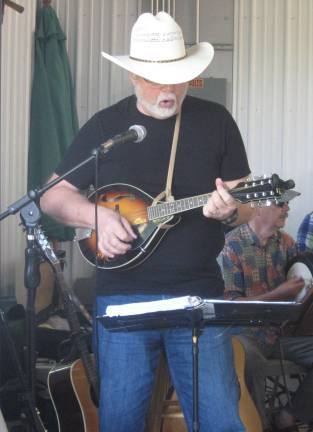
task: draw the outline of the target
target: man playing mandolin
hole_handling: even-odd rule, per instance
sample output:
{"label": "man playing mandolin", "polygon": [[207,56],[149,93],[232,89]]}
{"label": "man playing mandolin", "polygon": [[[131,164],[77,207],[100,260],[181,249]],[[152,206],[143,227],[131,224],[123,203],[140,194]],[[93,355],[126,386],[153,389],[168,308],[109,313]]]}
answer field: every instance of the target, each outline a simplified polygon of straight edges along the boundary
{"label": "man playing mandolin", "polygon": [[[248,175],[250,170],[240,132],[231,116],[224,107],[214,103],[187,96],[188,82],[195,78],[205,70],[213,58],[213,47],[207,42],[200,43],[186,50],[180,27],[166,12],[160,12],[156,16],[146,13],[139,17],[132,30],[130,56],[112,56],[102,52],[104,57],[128,70],[135,94],[95,114],[82,128],[52,178],[59,176],[91,155],[92,151],[110,138],[134,125],[143,125],[148,133],[142,141],[114,146],[99,164],[98,185],[95,185],[94,163],[91,162],[62,181],[44,195],[41,200],[42,210],[64,223],[76,227],[95,229],[95,205],[80,192],[92,185],[99,187],[120,184],[122,189],[131,184],[131,193],[105,194],[98,206],[97,217],[98,247],[103,266],[97,271],[96,302],[96,315],[104,314],[108,305],[130,303],[171,298],[186,295],[196,295],[207,298],[222,297],[224,288],[223,280],[216,259],[224,243],[223,226],[221,222],[233,224],[246,219],[247,214],[228,191]],[[171,377],[179,398],[189,430],[192,430],[192,366],[191,329],[181,329],[110,333],[99,324],[97,333],[100,382],[100,427],[102,432],[138,432],[143,431],[160,350],[164,349]],[[200,419],[201,431],[236,432],[244,431],[238,412],[238,387],[232,363],[232,350],[229,329],[211,326],[204,329],[199,342]],[[125,198],[134,203],[142,191],[152,197],[156,197],[165,189],[175,126],[178,138],[171,191],[166,198],[177,200],[214,191],[203,207],[183,213],[180,222],[171,228],[145,260],[122,271],[107,269],[105,264],[123,257],[125,262],[140,233],[134,226],[147,217],[140,206],[135,217],[120,212]]]}

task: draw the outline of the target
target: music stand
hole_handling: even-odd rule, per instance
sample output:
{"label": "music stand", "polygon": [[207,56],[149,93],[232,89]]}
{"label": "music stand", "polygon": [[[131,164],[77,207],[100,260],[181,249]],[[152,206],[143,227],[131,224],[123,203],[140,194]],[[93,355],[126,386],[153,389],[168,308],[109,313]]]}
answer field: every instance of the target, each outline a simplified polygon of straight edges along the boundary
{"label": "music stand", "polygon": [[132,315],[120,315],[112,316],[108,315],[98,316],[95,318],[106,328],[110,331],[129,331],[148,330],[170,328],[192,328],[192,338],[191,342],[192,346],[193,392],[193,417],[192,428],[193,432],[198,432],[200,427],[199,420],[199,378],[198,373],[199,351],[199,337],[204,326],[209,325],[256,326],[268,325],[279,326],[284,321],[291,319],[296,320],[302,312],[302,304],[294,302],[273,302],[251,301],[230,301],[211,299],[200,300],[197,306],[181,309],[143,313]]}

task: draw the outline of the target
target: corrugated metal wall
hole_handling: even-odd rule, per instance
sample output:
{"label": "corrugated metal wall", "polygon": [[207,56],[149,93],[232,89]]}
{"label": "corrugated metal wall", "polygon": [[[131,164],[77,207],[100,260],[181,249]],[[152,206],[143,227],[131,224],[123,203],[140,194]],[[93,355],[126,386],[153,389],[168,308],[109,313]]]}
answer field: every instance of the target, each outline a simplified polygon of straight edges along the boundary
{"label": "corrugated metal wall", "polygon": [[287,230],[294,236],[301,220],[305,213],[313,210],[313,152],[312,148],[313,128],[313,0],[235,0],[235,51],[233,112],[243,135],[247,148],[250,162],[254,173],[266,173],[277,172],[284,178],[293,178],[302,196],[293,201],[287,226]]}
{"label": "corrugated metal wall", "polygon": [[[0,148],[1,182],[1,211],[11,204],[24,195],[26,191],[27,163],[29,124],[29,109],[32,69],[33,43],[32,35],[35,25],[36,0],[26,0],[18,2],[26,8],[21,15],[5,5],[2,29],[1,65],[1,144]],[[23,287],[24,254],[25,245],[23,231],[19,225],[19,214],[9,217],[0,223],[0,293],[13,295],[15,287]],[[26,295],[25,290],[21,289],[21,295]]]}
{"label": "corrugated metal wall", "polygon": [[110,65],[109,61],[104,61],[101,55],[101,51],[120,53],[128,52],[129,44],[129,34],[140,10],[141,0],[53,0],[52,5],[56,11],[62,27],[67,35],[67,46],[76,89],[77,106],[80,124],[84,123],[98,110],[118,100],[131,92],[131,88],[126,75],[120,68]]}

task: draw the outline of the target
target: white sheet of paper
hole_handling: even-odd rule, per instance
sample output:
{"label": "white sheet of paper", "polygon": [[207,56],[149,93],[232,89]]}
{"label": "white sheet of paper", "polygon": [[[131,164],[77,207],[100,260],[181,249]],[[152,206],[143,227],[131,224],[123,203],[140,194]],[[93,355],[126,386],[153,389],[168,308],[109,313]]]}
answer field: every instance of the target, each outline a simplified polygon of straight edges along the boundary
{"label": "white sheet of paper", "polygon": [[106,316],[112,317],[115,316],[123,316],[136,315],[155,312],[163,311],[178,310],[190,308],[197,307],[202,303],[202,298],[195,296],[184,296],[182,297],[172,298],[170,299],[136,303],[132,303],[120,305],[109,305],[106,310]]}

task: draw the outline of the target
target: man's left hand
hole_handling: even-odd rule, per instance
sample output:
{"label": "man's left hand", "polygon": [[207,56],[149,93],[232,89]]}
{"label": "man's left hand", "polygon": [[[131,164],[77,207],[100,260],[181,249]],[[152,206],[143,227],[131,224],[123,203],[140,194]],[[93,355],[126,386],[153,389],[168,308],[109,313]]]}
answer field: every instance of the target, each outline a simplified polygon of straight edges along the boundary
{"label": "man's left hand", "polygon": [[203,208],[203,212],[204,216],[222,221],[230,217],[234,212],[237,208],[237,204],[236,200],[232,197],[228,191],[227,185],[220,178],[216,178],[216,190],[212,194],[205,206]]}

